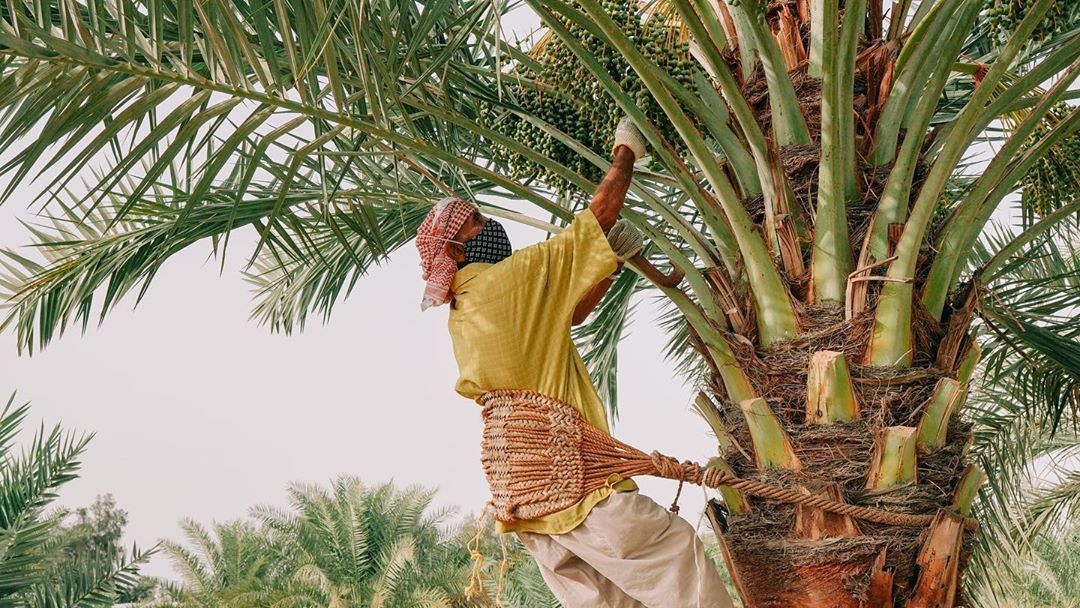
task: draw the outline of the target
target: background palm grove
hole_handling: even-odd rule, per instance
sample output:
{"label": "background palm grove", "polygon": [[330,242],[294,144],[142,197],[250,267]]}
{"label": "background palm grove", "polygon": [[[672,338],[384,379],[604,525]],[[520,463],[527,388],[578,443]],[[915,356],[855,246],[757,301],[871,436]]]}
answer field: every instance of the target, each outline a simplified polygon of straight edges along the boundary
{"label": "background palm grove", "polygon": [[[190,245],[208,240],[221,259],[237,230],[257,233],[245,275],[255,288],[255,318],[277,331],[300,330],[311,313],[326,316],[367,270],[409,241],[432,201],[451,192],[476,200],[491,214],[557,233],[584,204],[606,167],[614,123],[627,113],[649,140],[652,157],[639,164],[625,215],[648,235],[650,260],[687,271],[682,286],[662,289],[635,272],[624,273],[577,339],[610,411],[616,413],[616,350],[637,293],[652,292],[666,305],[667,354],[699,391],[694,403],[719,447],[710,465],[775,485],[899,513],[936,516],[928,527],[882,525],[747,496],[728,488],[708,507],[718,554],[745,606],[850,606],[1057,605],[1077,592],[1055,569],[1068,560],[1062,525],[1078,507],[1080,477],[1066,470],[1038,491],[1028,482],[1033,467],[1076,455],[1080,391],[1080,256],[1076,254],[1080,139],[1073,83],[1080,66],[1080,3],[1045,0],[847,0],[715,1],[525,0],[545,26],[540,36],[521,44],[503,32],[499,19],[511,7],[497,1],[213,0],[10,0],[0,5],[0,97],[6,197],[37,177],[44,221],[29,227],[35,253],[5,252],[3,281],[7,308],[3,323],[24,351],[40,350],[66,329],[105,315],[127,294],[140,297],[167,259]],[[469,555],[442,532],[422,490],[397,491],[341,477],[330,489],[295,487],[290,511],[255,509],[259,525],[187,526],[196,551],[169,544],[188,586],[160,588],[156,601],[190,605],[465,605],[459,586]],[[0,592],[27,605],[111,601],[134,586],[132,555],[115,551],[103,562],[55,559],[54,518],[42,513],[83,446],[42,434],[25,456],[5,458],[5,553]],[[525,560],[509,584],[522,606],[550,603]],[[25,412],[11,402],[0,437],[8,441]],[[990,223],[997,209],[1018,204],[1015,226]],[[42,583],[69,562],[75,565],[61,587]],[[1012,566],[1020,558],[1040,569],[1036,582]]]}

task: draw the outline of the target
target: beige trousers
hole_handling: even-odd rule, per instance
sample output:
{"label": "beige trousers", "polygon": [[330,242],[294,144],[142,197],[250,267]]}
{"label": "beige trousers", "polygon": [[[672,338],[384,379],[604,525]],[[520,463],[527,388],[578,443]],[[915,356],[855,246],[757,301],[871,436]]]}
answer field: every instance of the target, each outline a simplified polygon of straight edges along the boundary
{"label": "beige trousers", "polygon": [[711,561],[705,556],[703,544],[688,521],[671,513],[646,496],[634,491],[615,491],[595,506],[579,526],[565,534],[547,535],[523,532],[516,534],[537,562],[544,579],[564,608],[731,608],[733,604]]}

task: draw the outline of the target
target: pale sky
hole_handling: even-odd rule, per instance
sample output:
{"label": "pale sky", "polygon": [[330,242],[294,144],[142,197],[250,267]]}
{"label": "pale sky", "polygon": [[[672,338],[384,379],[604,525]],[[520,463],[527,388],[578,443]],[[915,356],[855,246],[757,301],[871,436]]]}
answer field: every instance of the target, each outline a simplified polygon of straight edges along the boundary
{"label": "pale sky", "polygon": [[[149,546],[162,537],[180,541],[179,519],[189,517],[205,524],[241,517],[255,504],[284,504],[289,482],[327,483],[339,474],[353,474],[372,484],[387,481],[438,487],[437,505],[458,505],[466,512],[478,512],[489,497],[478,458],[481,424],[478,406],[452,392],[456,371],[446,327],[447,307],[419,313],[421,286],[416,249],[408,245],[364,280],[324,326],[316,318],[303,334],[286,337],[249,321],[250,293],[239,272],[256,238],[252,229],[235,234],[223,276],[205,243],[188,249],[167,263],[136,310],[130,297],[99,328],[69,333],[33,358],[17,356],[12,332],[0,335],[0,398],[18,390],[18,400],[33,402],[24,440],[40,421],[94,434],[79,479],[63,487],[61,505],[89,505],[97,494],[111,493],[130,516],[125,542]],[[661,358],[664,337],[654,324],[655,306],[645,297],[620,348],[621,418],[614,428],[616,436],[640,448],[703,461],[716,453],[705,424],[690,409],[692,393]],[[30,219],[26,206],[36,192],[28,186],[0,207],[0,247],[20,247],[30,241],[17,219]],[[676,483],[643,478],[641,489],[666,507],[674,495]],[[702,490],[689,487],[680,500],[685,518],[697,524],[703,503]],[[524,35],[536,20],[519,12],[503,25]],[[516,249],[540,238],[538,231],[510,228]],[[160,555],[143,572],[176,578],[169,563]]]}

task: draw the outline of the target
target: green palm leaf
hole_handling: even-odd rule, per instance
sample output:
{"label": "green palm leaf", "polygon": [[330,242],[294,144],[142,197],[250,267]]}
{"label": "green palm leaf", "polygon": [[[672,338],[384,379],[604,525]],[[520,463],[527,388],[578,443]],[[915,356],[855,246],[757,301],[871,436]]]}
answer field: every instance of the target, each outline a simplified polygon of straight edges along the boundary
{"label": "green palm leaf", "polygon": [[69,555],[64,552],[64,539],[57,534],[63,514],[45,514],[45,508],[55,500],[59,487],[76,478],[80,465],[79,459],[92,436],[64,433],[58,425],[49,430],[42,424],[20,453],[14,453],[12,444],[29,408],[28,403],[16,407],[13,394],[0,413],[0,604],[44,608],[102,607],[115,605],[117,598],[136,587],[140,568],[156,550],[141,551],[135,546],[129,555],[124,552]]}

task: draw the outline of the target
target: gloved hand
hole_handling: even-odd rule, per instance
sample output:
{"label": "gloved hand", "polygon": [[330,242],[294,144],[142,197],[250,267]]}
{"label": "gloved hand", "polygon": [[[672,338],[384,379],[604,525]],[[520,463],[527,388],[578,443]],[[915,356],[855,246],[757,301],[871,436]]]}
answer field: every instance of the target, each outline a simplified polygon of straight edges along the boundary
{"label": "gloved hand", "polygon": [[640,230],[627,220],[619,219],[609,231],[607,235],[608,241],[620,263],[624,263],[629,259],[641,252],[644,246],[644,238]]}
{"label": "gloved hand", "polygon": [[646,145],[645,140],[641,132],[628,116],[624,116],[618,123],[615,133],[612,154],[621,144],[626,146],[633,152],[636,161],[640,159],[646,154]]}

